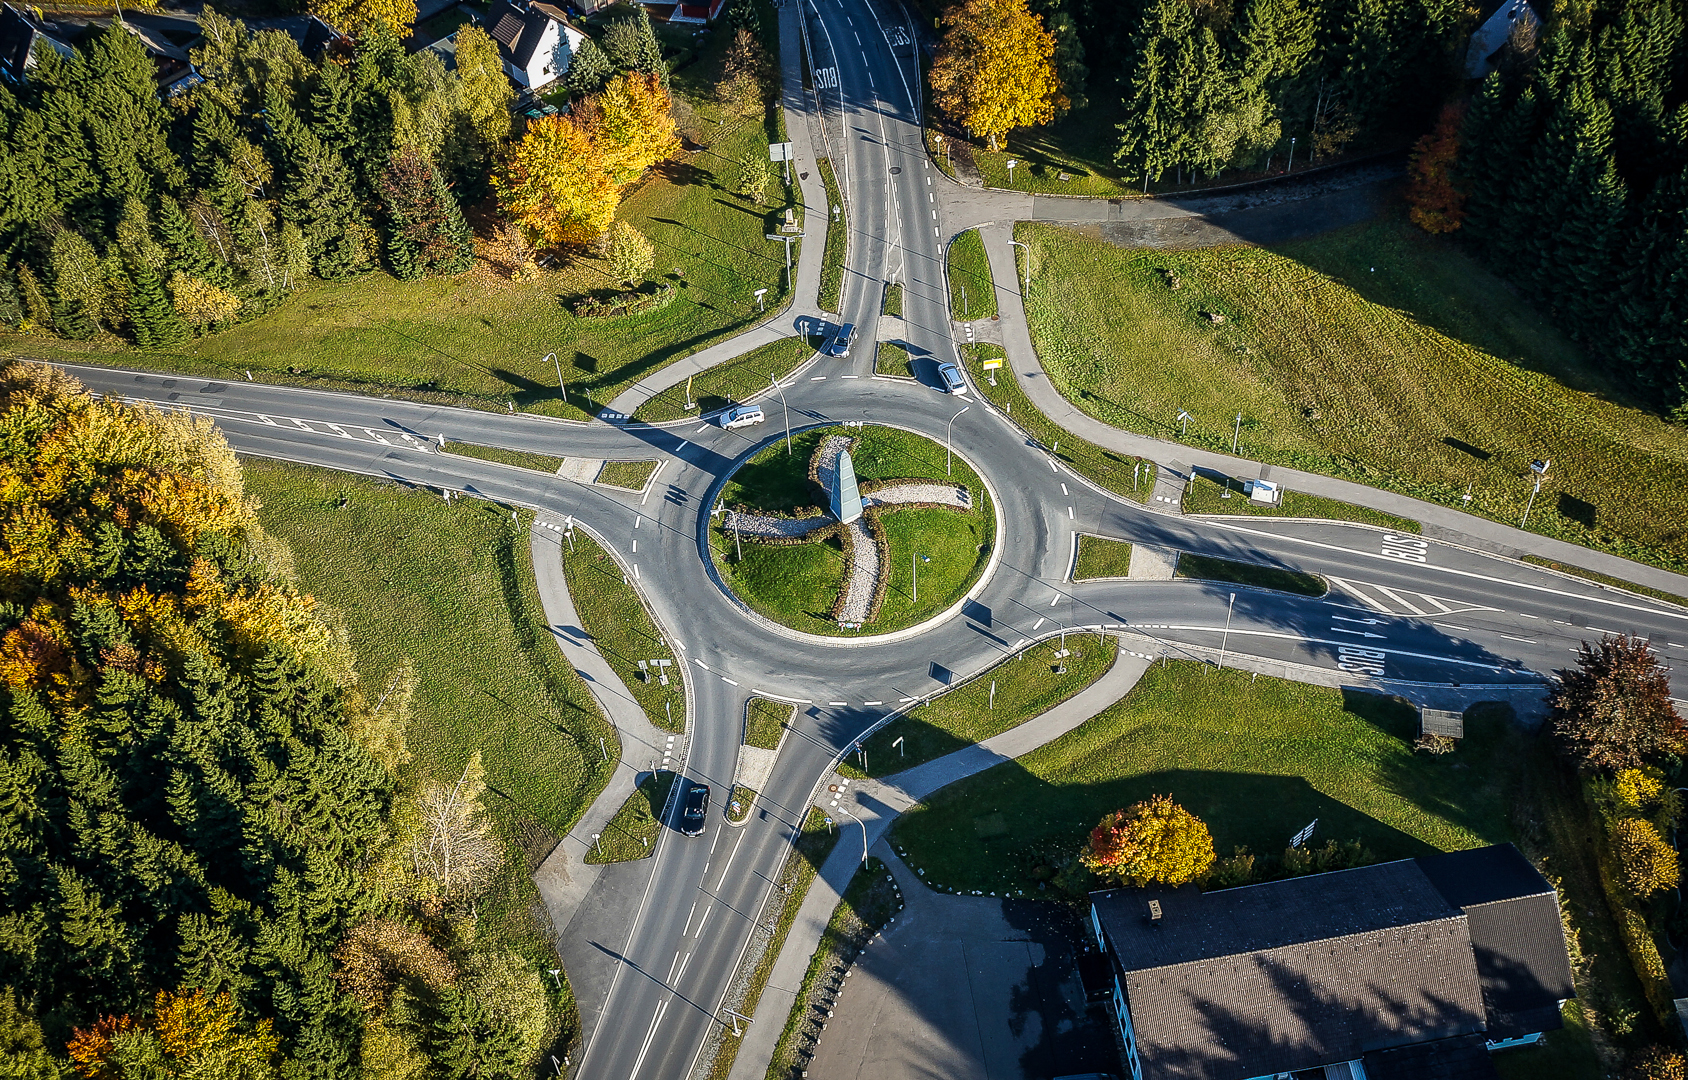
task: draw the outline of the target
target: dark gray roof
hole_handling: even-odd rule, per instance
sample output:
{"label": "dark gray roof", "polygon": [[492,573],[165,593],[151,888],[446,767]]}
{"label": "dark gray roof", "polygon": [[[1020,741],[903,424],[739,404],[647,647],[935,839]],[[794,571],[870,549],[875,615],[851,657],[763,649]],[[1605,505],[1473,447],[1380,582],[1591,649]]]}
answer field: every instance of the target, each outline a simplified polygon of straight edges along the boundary
{"label": "dark gray roof", "polygon": [[21,81],[31,63],[31,51],[37,40],[63,54],[69,54],[68,46],[54,38],[47,28],[32,17],[6,3],[0,11],[0,70],[14,80]]}
{"label": "dark gray roof", "polygon": [[1498,1074],[1483,1035],[1476,1034],[1366,1054],[1362,1060],[1367,1080],[1496,1080]]}
{"label": "dark gray roof", "polygon": [[1491,1040],[1561,1028],[1559,1002],[1575,995],[1557,896],[1549,883],[1512,844],[1504,844],[1418,859],[1419,868],[1449,902],[1465,911],[1481,984]]}
{"label": "dark gray roof", "polygon": [[[1239,1080],[1359,1058],[1368,1051],[1480,1031],[1485,1019],[1464,914],[1446,900],[1411,860],[1209,893],[1118,890],[1091,895],[1119,966],[1146,1076],[1184,1080]],[[1149,896],[1160,899],[1165,916],[1153,927],[1145,916]]]}
{"label": "dark gray roof", "polygon": [[528,67],[543,37],[546,25],[552,20],[546,12],[537,8],[523,9],[505,0],[498,0],[492,6],[487,17],[488,30],[510,62],[524,70]]}

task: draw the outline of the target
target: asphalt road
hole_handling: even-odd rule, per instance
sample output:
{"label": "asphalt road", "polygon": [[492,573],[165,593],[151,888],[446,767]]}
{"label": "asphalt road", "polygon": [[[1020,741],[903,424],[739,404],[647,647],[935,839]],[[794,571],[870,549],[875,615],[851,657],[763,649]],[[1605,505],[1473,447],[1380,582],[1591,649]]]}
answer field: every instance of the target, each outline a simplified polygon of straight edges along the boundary
{"label": "asphalt road", "polygon": [[[1171,656],[1191,646],[1422,682],[1519,683],[1565,667],[1580,642],[1614,630],[1651,636],[1669,662],[1688,654],[1688,614],[1450,545],[1340,524],[1191,520],[1156,513],[1100,492],[1044,453],[983,403],[935,390],[931,358],[954,357],[941,262],[945,230],[909,93],[915,75],[886,9],[858,1],[810,11],[812,44],[838,71],[822,88],[831,150],[850,204],[851,240],[842,316],[863,329],[850,360],[824,360],[785,385],[793,427],[859,420],[905,427],[942,442],[955,411],[954,445],[987,480],[1002,529],[994,566],[961,612],[893,642],[808,639],[755,618],[722,588],[708,561],[708,514],[733,463],[780,438],[785,416],[777,399],[765,402],[768,425],[729,433],[707,422],[661,427],[579,424],[354,395],[93,368],[71,369],[96,392],[184,407],[216,420],[237,452],[319,465],[569,515],[602,538],[641,585],[688,676],[694,726],[685,772],[716,790],[707,831],[693,840],[665,831],[595,1036],[587,1047],[581,1075],[630,1079],[686,1076],[712,1029],[755,920],[769,918],[768,895],[817,780],[868,726],[1037,640],[1073,626],[1124,625],[1157,639]],[[1078,531],[1323,574],[1337,584],[1320,600],[1190,581],[1070,583],[1066,580]],[[744,701],[754,692],[797,702],[800,716],[749,823],[727,828],[718,812],[733,779]],[[573,457],[658,460],[662,466],[645,494],[627,494],[434,450],[440,438]],[[885,277],[903,281],[906,330],[923,384],[871,379],[874,328]]]}

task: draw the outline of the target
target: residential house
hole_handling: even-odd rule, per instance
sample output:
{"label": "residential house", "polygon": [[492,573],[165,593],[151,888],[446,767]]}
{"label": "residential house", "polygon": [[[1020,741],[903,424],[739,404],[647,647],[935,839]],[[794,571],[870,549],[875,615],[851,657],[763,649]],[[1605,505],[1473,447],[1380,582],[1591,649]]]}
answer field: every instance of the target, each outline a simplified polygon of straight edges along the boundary
{"label": "residential house", "polygon": [[712,21],[717,17],[724,6],[725,0],[706,0],[700,3],[646,3],[645,7],[653,19],[673,23],[702,25]]}
{"label": "residential house", "polygon": [[1112,1002],[1133,1080],[1259,1080],[1292,1074],[1333,1080],[1494,1079],[1491,1050],[1534,1042],[1562,1025],[1559,1008],[1574,993],[1557,897],[1552,887],[1511,844],[1209,892],[1118,889],[1091,894],[1093,927],[1113,972]]}
{"label": "residential house", "polygon": [[49,48],[68,59],[72,54],[72,47],[44,22],[35,16],[6,3],[0,10],[0,75],[15,85],[25,81],[27,71],[37,63],[37,47]]}
{"label": "residential house", "polygon": [[498,45],[507,72],[514,82],[527,89],[537,89],[554,82],[565,74],[574,53],[588,36],[572,24],[561,8],[534,0],[495,0],[486,18],[485,26]]}

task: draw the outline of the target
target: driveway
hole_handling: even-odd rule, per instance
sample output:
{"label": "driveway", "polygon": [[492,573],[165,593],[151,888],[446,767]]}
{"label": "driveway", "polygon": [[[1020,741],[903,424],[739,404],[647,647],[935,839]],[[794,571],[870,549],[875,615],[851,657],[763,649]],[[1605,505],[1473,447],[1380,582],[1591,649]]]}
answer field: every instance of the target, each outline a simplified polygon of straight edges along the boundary
{"label": "driveway", "polygon": [[995,1080],[1042,1080],[1074,1073],[1123,1071],[1104,1011],[1086,1009],[1074,957],[1085,941],[1083,921],[1075,909],[1055,903],[933,893],[881,844],[876,851],[896,873],[907,903],[903,912],[864,950],[835,1007],[805,1073],[812,1080],[926,1080],[967,1077]]}

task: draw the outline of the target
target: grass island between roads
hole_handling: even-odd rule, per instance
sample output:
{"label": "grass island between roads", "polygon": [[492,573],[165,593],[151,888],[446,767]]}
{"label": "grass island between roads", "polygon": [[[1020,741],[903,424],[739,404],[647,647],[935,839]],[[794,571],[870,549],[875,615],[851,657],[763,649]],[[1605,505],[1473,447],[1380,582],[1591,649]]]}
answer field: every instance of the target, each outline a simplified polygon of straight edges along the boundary
{"label": "grass island between roads", "polygon": [[774,516],[797,517],[828,516],[829,495],[810,477],[810,460],[828,435],[860,436],[852,453],[859,482],[869,494],[877,483],[896,480],[939,481],[967,487],[973,505],[965,511],[942,507],[887,507],[868,511],[882,537],[884,588],[878,615],[859,630],[843,630],[831,615],[847,570],[843,545],[835,535],[799,543],[766,544],[735,536],[722,514],[710,531],[712,555],[725,583],[750,607],[764,616],[803,632],[825,635],[889,632],[924,621],[956,603],[982,574],[995,540],[995,509],[980,478],[958,453],[946,458],[944,445],[903,430],[870,425],[860,429],[816,428],[793,435],[790,453],[782,436],[744,463],[724,486],[721,501],[725,507]]}

